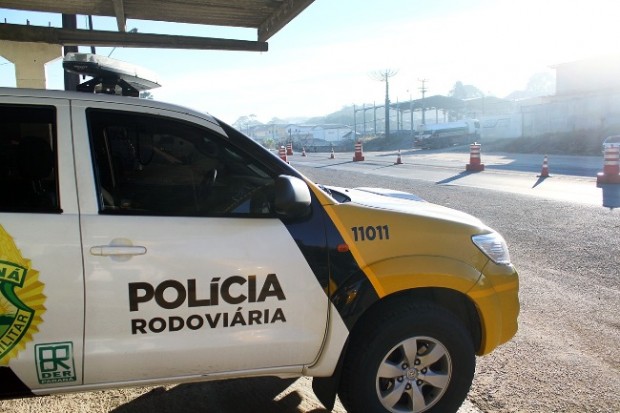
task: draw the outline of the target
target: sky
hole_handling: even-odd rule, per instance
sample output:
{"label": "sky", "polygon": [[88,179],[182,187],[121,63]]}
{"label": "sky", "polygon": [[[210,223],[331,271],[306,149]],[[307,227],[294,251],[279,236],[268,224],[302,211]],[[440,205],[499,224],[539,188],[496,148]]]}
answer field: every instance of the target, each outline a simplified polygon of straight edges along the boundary
{"label": "sky", "polygon": [[[326,115],[349,105],[382,104],[386,85],[375,77],[377,73],[389,70],[395,74],[390,79],[390,97],[392,102],[421,98],[421,80],[425,78],[426,95],[448,94],[457,81],[475,86],[487,95],[503,97],[516,90],[524,90],[528,80],[535,73],[554,72],[553,66],[561,63],[619,53],[620,26],[616,21],[620,11],[618,0],[428,0],[317,0],[270,39],[268,52],[163,50],[122,48],[97,48],[97,53],[137,65],[156,73],[163,87],[151,90],[155,99],[186,106],[215,115],[230,124],[242,116],[255,115],[257,120],[266,123],[275,118],[285,119]],[[131,20],[127,20],[127,29],[137,28],[140,33],[161,33],[256,40],[256,31],[252,29],[221,28]],[[60,15],[0,9],[0,22],[23,24],[61,26]],[[59,59],[46,65],[48,89],[63,89],[63,66]],[[14,66],[0,57],[0,86],[15,86]],[[94,17],[94,28],[100,30],[117,30],[114,18]],[[87,28],[86,16],[78,16],[78,27]]]}

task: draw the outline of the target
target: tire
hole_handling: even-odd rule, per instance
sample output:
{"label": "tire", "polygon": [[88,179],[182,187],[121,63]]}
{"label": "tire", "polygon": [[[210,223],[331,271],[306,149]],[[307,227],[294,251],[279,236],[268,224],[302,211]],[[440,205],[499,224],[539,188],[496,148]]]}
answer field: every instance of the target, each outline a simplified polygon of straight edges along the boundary
{"label": "tire", "polygon": [[471,336],[461,321],[447,310],[433,304],[416,304],[404,299],[396,299],[376,315],[364,320],[360,329],[355,331],[345,358],[339,392],[342,403],[349,413],[439,413],[456,412],[463,402],[470,388],[475,369],[475,352]]}

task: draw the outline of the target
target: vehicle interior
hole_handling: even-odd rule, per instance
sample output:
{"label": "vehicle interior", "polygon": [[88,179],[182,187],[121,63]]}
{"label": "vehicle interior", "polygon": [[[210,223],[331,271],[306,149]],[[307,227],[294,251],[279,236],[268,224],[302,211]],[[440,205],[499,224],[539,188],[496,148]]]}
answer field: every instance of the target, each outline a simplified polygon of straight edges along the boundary
{"label": "vehicle interior", "polygon": [[182,122],[148,115],[143,117],[111,111],[90,111],[89,116],[96,169],[100,190],[101,211],[105,213],[128,214],[195,216],[255,215],[262,216],[272,213],[274,179],[255,161],[214,133]]}
{"label": "vehicle interior", "polygon": [[3,105],[0,111],[0,186],[3,194],[0,198],[0,210],[8,212],[55,212],[59,211],[56,171],[55,139],[56,130],[54,109],[49,107],[37,107],[13,105]]}

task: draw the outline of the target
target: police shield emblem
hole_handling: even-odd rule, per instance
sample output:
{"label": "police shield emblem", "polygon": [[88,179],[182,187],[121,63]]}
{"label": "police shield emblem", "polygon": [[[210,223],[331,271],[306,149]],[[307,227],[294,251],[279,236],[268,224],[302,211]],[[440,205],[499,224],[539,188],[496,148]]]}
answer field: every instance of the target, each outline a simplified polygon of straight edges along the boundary
{"label": "police shield emblem", "polygon": [[37,326],[42,322],[41,315],[45,310],[44,305],[43,285],[38,279],[38,271],[30,268],[30,261],[22,257],[13,240],[0,225],[0,366],[5,365],[23,349],[28,341],[32,340],[32,334],[37,331]]}

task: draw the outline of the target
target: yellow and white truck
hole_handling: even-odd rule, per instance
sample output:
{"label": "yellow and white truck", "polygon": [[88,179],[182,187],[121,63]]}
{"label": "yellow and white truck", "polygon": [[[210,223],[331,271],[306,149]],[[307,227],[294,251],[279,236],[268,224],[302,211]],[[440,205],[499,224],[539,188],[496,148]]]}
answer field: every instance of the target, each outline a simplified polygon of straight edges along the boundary
{"label": "yellow and white truck", "polygon": [[476,355],[485,355],[517,333],[518,278],[502,236],[474,217],[394,191],[368,188],[350,189],[319,186],[244,135],[210,115],[151,100],[105,94],[0,88],[0,399],[129,386],[187,382],[262,375],[314,377],[314,390],[327,408],[332,408],[336,393],[350,412],[454,412],[467,395],[474,373]]}

